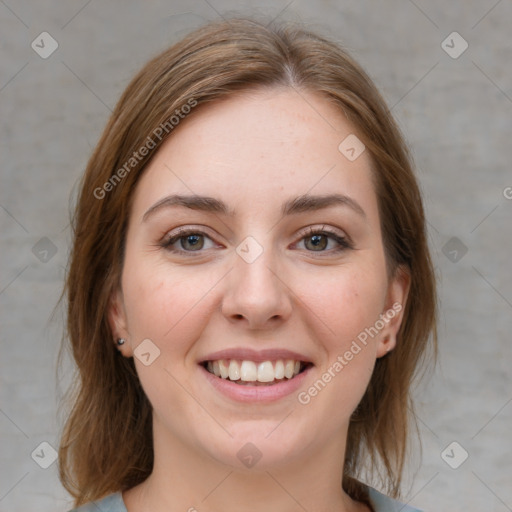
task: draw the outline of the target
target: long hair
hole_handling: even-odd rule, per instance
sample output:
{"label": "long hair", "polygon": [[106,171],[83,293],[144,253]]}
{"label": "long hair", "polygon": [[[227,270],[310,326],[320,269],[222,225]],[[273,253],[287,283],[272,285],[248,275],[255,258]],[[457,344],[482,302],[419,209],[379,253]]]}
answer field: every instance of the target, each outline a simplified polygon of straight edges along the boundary
{"label": "long hair", "polygon": [[[71,409],[63,430],[59,454],[60,480],[75,499],[75,507],[113,492],[129,489],[145,480],[153,470],[152,410],[135,371],[134,361],[120,356],[115,348],[107,314],[111,297],[120,284],[128,217],[137,182],[160,145],[170,136],[178,113],[186,112],[185,105],[193,106],[192,116],[207,102],[217,101],[245,89],[283,86],[322,94],[351,121],[372,159],[374,184],[378,202],[386,260],[390,276],[402,266],[410,272],[410,289],[395,350],[378,360],[367,389],[349,424],[342,486],[355,500],[364,495],[364,487],[359,480],[362,468],[369,465],[370,477],[378,477],[387,494],[398,498],[412,420],[411,383],[428,352],[435,357],[437,344],[435,279],[428,248],[422,200],[405,143],[382,97],[361,67],[339,45],[306,30],[288,24],[265,25],[252,19],[231,19],[200,28],[147,63],[124,91],[86,167],[72,223],[73,243],[63,296],[67,297],[67,330],[62,346],[70,348],[79,373],[67,399]],[[143,155],[139,150],[151,141],[151,149]]]}

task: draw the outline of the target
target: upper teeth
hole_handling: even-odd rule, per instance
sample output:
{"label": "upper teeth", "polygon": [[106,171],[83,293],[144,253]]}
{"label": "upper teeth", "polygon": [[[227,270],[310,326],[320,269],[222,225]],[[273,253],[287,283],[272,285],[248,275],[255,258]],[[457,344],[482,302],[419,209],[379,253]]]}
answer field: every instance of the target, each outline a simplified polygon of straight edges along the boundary
{"label": "upper teeth", "polygon": [[301,368],[301,361],[289,360],[280,360],[274,362],[270,361],[266,361],[258,363],[252,361],[246,360],[241,361],[237,360],[228,360],[208,361],[207,366],[207,370],[219,377],[235,381],[240,380],[248,382],[271,382],[277,379],[281,379],[286,378],[290,379],[299,373]]}

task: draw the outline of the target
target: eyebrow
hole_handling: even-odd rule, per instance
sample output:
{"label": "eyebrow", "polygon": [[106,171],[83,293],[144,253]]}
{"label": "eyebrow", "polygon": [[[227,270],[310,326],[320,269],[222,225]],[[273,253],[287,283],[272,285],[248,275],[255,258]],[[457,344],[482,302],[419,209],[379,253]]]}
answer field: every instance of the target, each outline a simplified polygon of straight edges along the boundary
{"label": "eyebrow", "polygon": [[[282,217],[311,211],[315,211],[328,208],[334,206],[341,206],[348,207],[366,220],[366,215],[359,203],[352,198],[343,194],[315,195],[305,194],[289,200],[284,203],[281,210]],[[194,195],[170,195],[160,200],[148,209],[143,216],[142,221],[147,221],[150,216],[163,209],[178,206],[185,207],[194,210],[222,214],[228,216],[235,216],[236,212],[228,207],[224,202],[213,197]]]}

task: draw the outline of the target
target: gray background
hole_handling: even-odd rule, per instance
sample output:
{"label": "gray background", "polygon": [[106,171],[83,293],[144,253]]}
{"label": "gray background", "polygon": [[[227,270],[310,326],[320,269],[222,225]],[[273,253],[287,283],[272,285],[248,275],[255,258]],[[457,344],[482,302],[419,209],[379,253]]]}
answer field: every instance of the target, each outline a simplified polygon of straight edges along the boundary
{"label": "gray background", "polygon": [[[0,0],[1,64],[0,84],[1,156],[0,216],[2,253],[0,281],[1,323],[1,390],[0,419],[2,462],[0,472],[0,511],[65,511],[71,502],[59,483],[55,463],[44,469],[38,464],[51,463],[51,450],[41,442],[57,447],[61,422],[57,415],[58,401],[72,372],[65,364],[60,385],[54,375],[63,319],[62,310],[51,316],[61,290],[69,246],[69,204],[76,183],[118,97],[134,73],[150,57],[204,22],[232,14],[260,14],[303,22],[346,46],[374,78],[393,110],[413,150],[426,203],[434,259],[440,282],[440,363],[435,372],[416,389],[423,458],[412,462],[405,491],[409,502],[428,511],[512,511],[512,377],[512,275],[511,271],[512,161],[512,0],[432,1],[420,0],[308,2],[304,0],[253,3],[218,0],[133,2],[72,0],[65,2]],[[45,60],[30,45],[42,31],[48,31],[60,46]],[[447,36],[456,30],[470,46],[457,58],[451,57],[463,48],[463,40]],[[466,451],[470,457],[461,464]]]}

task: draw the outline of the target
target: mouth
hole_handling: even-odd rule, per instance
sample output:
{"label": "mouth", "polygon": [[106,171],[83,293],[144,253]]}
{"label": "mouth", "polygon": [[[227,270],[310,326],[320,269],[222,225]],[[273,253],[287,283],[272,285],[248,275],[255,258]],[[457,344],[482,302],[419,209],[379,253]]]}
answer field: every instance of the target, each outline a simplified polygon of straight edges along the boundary
{"label": "mouth", "polygon": [[312,366],[310,362],[291,359],[281,359],[261,361],[230,359],[218,359],[216,360],[210,360],[200,363],[203,368],[211,374],[220,379],[234,383],[241,386],[271,386],[290,381],[294,379]]}

